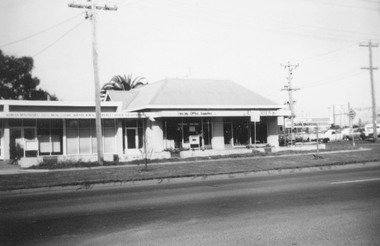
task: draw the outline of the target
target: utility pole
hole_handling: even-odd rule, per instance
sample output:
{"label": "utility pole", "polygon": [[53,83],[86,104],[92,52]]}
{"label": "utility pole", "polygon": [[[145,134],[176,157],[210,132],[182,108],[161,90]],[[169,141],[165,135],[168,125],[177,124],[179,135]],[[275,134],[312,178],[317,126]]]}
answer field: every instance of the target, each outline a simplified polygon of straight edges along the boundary
{"label": "utility pole", "polygon": [[378,69],[377,67],[373,67],[372,62],[372,47],[378,47],[378,43],[373,43],[370,41],[367,43],[361,43],[360,46],[363,47],[368,47],[369,49],[369,67],[363,67],[360,69],[368,69],[370,73],[371,90],[372,100],[372,113],[373,133],[373,137],[375,143],[377,140],[377,119],[376,106],[375,93],[375,89],[373,75],[373,70],[377,70]]}
{"label": "utility pole", "polygon": [[96,11],[96,9],[105,10],[117,10],[117,6],[111,6],[107,5],[101,6],[96,5],[96,0],[88,0],[89,4],[80,4],[72,3],[68,4],[69,7],[90,9],[90,14],[86,13],[86,18],[90,18],[92,21],[92,39],[93,61],[94,78],[95,86],[95,96],[96,118],[95,122],[96,126],[97,148],[98,163],[102,166],[104,164],[103,147],[102,135],[101,116],[100,90],[100,84],[98,62],[97,39]]}
{"label": "utility pole", "polygon": [[292,82],[293,76],[292,78],[293,70],[296,69],[299,65],[300,64],[295,65],[291,65],[289,61],[288,64],[284,65],[281,64],[284,68],[288,70],[288,74],[287,81],[288,79],[288,84],[287,86],[286,84],[282,90],[284,90],[288,91],[288,98],[289,108],[291,112],[290,121],[291,119],[291,135],[290,133],[291,139],[291,146],[293,143],[293,139],[295,139],[294,132],[293,134],[294,122],[295,115],[294,110],[294,104],[292,92],[296,90],[300,90],[297,88],[297,89],[292,87]]}
{"label": "utility pole", "polygon": [[335,113],[335,104],[333,104],[333,124],[335,128],[336,123],[336,119],[335,116],[336,118]]}

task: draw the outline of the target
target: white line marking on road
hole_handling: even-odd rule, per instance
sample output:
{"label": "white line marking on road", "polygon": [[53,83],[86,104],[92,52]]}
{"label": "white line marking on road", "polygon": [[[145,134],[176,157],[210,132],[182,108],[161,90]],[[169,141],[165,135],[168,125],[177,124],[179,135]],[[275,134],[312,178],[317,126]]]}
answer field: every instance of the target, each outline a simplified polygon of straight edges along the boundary
{"label": "white line marking on road", "polygon": [[374,178],[372,179],[353,180],[345,181],[334,182],[330,183],[334,185],[335,184],[343,184],[354,183],[367,182],[372,181],[376,181],[380,180],[380,178]]}

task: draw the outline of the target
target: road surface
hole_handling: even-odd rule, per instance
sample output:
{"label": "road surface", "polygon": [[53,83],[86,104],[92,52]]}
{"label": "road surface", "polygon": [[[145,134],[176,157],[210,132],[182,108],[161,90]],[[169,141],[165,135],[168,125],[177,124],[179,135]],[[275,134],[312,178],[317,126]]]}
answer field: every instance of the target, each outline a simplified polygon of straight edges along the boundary
{"label": "road surface", "polygon": [[0,225],[1,245],[378,245],[380,241],[380,165],[356,168],[281,175],[268,175],[193,182],[134,187],[107,188],[38,194],[5,195],[0,198]]}

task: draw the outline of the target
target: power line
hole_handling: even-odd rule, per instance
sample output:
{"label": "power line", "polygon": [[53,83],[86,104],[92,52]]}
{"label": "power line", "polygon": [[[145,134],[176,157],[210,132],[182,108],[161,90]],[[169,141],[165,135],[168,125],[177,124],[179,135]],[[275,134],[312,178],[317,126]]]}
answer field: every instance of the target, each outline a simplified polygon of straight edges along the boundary
{"label": "power line", "polygon": [[[334,79],[334,78],[329,79],[325,79],[317,81],[310,85],[301,87],[301,89],[307,89],[320,86],[327,84],[332,84],[337,83],[345,79],[357,76],[364,73],[361,70],[360,72],[356,72],[343,77]],[[338,76],[333,76],[336,77],[340,77],[340,75],[336,75]],[[317,83],[319,84],[314,84]]]}
{"label": "power line", "polygon": [[33,57],[35,57],[42,53],[54,45],[59,41],[69,34],[71,32],[77,28],[86,21],[84,20],[83,20],[72,28],[70,29],[62,35],[57,39],[48,45],[44,48],[42,49],[32,56]]}
{"label": "power line", "polygon": [[[377,9],[372,8],[368,8],[356,6],[344,4],[340,4],[329,2],[325,2],[321,1],[311,0],[313,2],[317,4],[322,4],[331,6],[347,8],[351,8],[364,10],[369,11],[377,11]],[[375,4],[379,2],[376,2],[364,1],[371,4],[372,3],[374,3]]]}
{"label": "power line", "polygon": [[29,35],[25,37],[11,42],[0,45],[0,48],[6,47],[23,41],[27,40],[36,36],[42,34],[55,28],[78,17],[83,14],[81,13],[77,15],[76,15],[54,25],[40,31],[33,34]]}
{"label": "power line", "polygon": [[[244,25],[248,24],[250,29],[254,25],[261,29],[269,31],[273,31],[277,33],[281,32],[289,35],[293,35],[302,36],[308,38],[319,39],[333,41],[344,41],[357,42],[372,35],[372,34],[327,27],[320,27],[316,26],[290,22],[289,21],[279,20],[268,18],[261,18],[249,16],[250,17],[245,17],[240,14],[235,14],[221,10],[187,4],[185,5],[197,10],[204,10],[206,16],[202,16],[208,20],[216,21],[215,19],[210,17],[209,13],[211,11],[215,13],[219,13],[223,15],[223,19],[217,19],[217,21],[232,22],[225,17],[231,17],[234,19],[232,21],[240,20],[244,21]],[[178,11],[178,5],[183,6],[185,3],[174,3],[170,2],[170,4],[175,4],[177,5],[175,10],[172,9],[166,4],[166,8],[175,12],[179,14]],[[275,24],[276,29],[267,25],[271,23]],[[159,4],[161,5],[154,6],[160,8],[165,7],[165,5]],[[194,13],[191,11],[186,11],[186,15]],[[283,26],[283,29],[278,29],[279,25]],[[183,18],[183,15],[179,15],[179,17]],[[198,17],[193,19],[196,20],[200,17],[196,16]],[[261,22],[257,22],[258,19]],[[298,27],[298,29],[294,28]]]}
{"label": "power line", "polygon": [[310,60],[314,60],[314,59],[322,57],[333,54],[349,49],[357,45],[358,44],[351,44],[347,46],[342,48],[331,50],[324,53],[318,54],[314,56],[305,58],[300,60],[303,62],[301,63],[305,62],[308,62]]}

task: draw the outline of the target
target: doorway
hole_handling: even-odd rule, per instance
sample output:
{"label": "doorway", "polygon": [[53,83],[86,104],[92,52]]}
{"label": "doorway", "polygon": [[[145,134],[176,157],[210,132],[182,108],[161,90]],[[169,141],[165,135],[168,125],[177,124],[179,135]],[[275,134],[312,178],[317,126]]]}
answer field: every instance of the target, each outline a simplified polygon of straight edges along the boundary
{"label": "doorway", "polygon": [[138,144],[138,132],[137,128],[126,128],[125,131],[125,135],[126,149],[137,149],[139,145]]}

